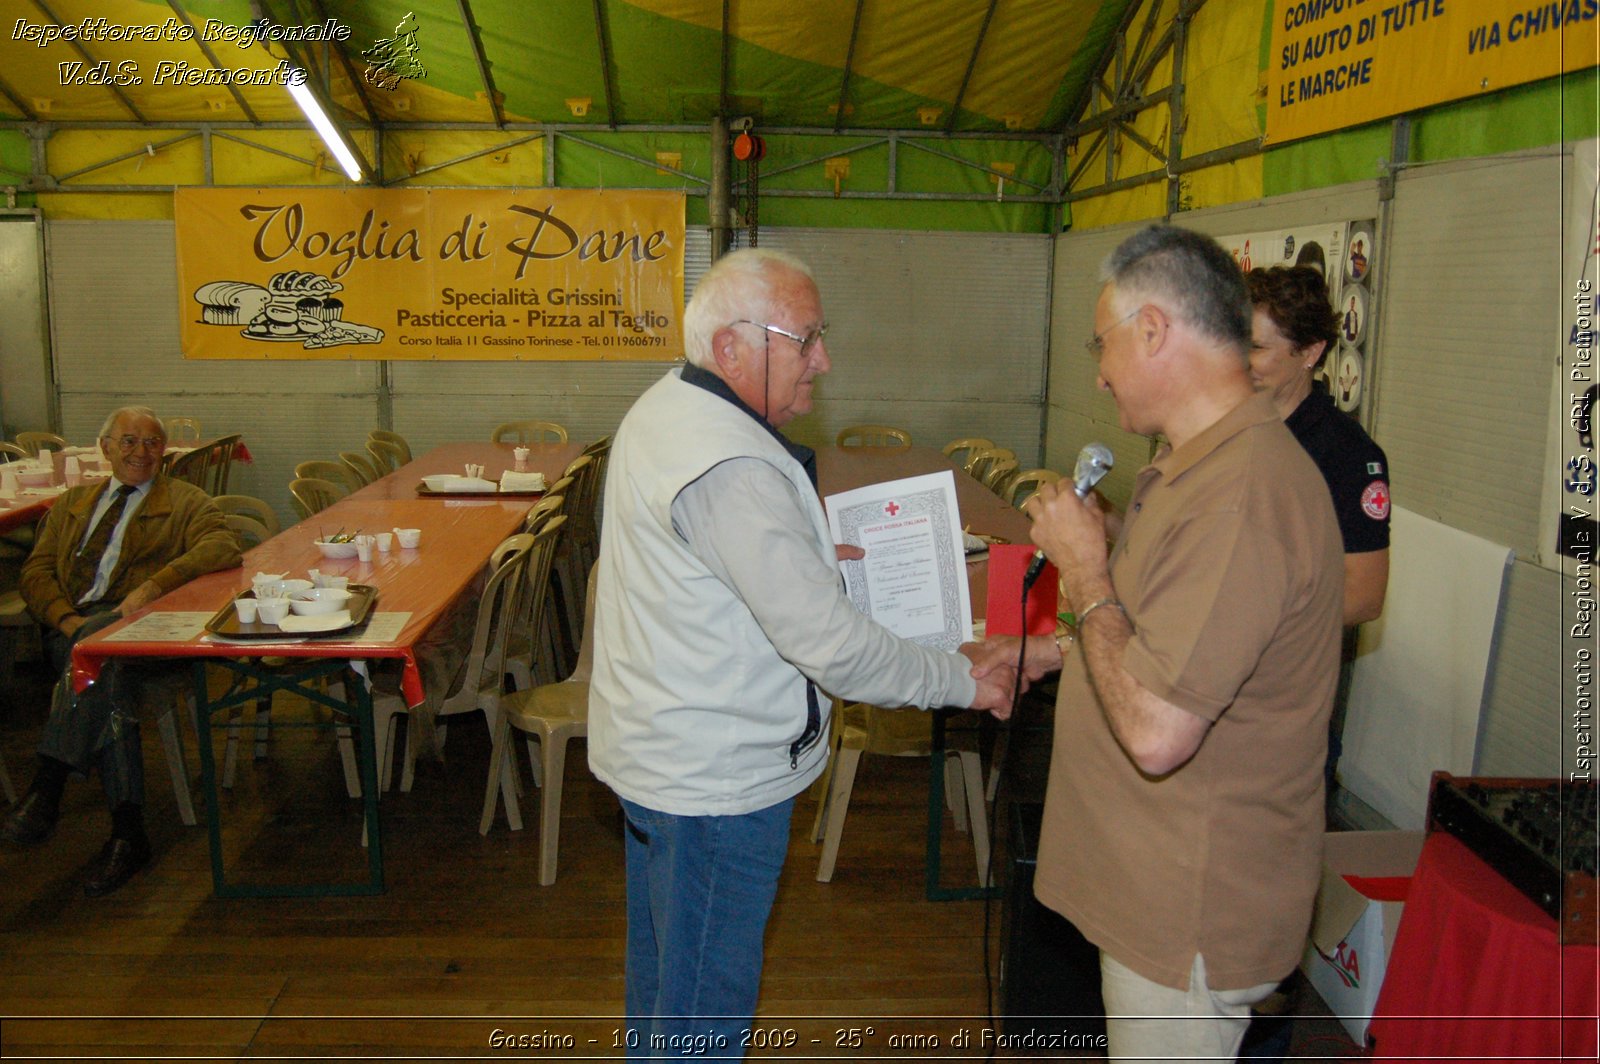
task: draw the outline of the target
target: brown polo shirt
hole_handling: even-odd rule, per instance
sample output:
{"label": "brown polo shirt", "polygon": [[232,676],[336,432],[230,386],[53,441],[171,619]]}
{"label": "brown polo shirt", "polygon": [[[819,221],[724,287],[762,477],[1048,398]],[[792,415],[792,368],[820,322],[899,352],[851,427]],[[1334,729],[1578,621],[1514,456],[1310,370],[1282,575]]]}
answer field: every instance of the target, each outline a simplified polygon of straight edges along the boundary
{"label": "brown polo shirt", "polygon": [[1185,989],[1195,953],[1203,954],[1212,989],[1238,989],[1280,979],[1295,967],[1303,947],[1320,870],[1327,723],[1337,679],[1343,583],[1341,539],[1325,483],[1265,396],[1254,396],[1177,450],[1164,448],[1140,474],[1111,563],[1112,582],[1136,629],[1122,662],[1140,684],[1157,696],[1213,722],[1194,758],[1164,778],[1144,776],[1116,742],[1090,683],[1081,647],[1071,647],[1064,661],[1035,889],[1040,900],[1072,920],[1092,942],[1137,973],[1164,985]]}

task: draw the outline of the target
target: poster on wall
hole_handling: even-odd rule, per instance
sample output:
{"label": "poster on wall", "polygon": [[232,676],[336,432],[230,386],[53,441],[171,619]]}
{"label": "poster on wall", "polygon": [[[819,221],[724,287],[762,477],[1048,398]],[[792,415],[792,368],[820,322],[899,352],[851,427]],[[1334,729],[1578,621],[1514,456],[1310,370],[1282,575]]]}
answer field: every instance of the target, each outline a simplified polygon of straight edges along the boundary
{"label": "poster on wall", "polygon": [[1266,142],[1279,143],[1344,128],[1454,100],[1472,97],[1568,72],[1591,69],[1597,62],[1597,0],[1471,0],[1411,0],[1383,4],[1349,0],[1284,0],[1272,6],[1271,43],[1266,73],[1267,111]]}
{"label": "poster on wall", "polygon": [[353,189],[178,189],[175,195],[180,337],[185,359],[582,360],[668,361],[681,356],[684,261],[684,196],[674,191]]}
{"label": "poster on wall", "polygon": [[1220,237],[1219,241],[1244,271],[1277,266],[1306,266],[1317,270],[1327,280],[1331,303],[1338,313],[1340,340],[1334,349],[1328,351],[1313,377],[1327,385],[1339,409],[1357,415],[1364,391],[1365,359],[1363,350],[1368,334],[1370,277],[1377,255],[1371,222],[1338,222]]}

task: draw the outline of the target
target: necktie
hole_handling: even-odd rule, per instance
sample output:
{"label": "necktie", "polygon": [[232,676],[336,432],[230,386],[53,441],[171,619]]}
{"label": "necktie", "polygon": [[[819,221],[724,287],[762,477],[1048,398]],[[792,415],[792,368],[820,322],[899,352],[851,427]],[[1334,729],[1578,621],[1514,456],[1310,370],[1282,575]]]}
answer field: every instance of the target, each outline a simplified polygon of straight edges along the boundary
{"label": "necktie", "polygon": [[78,552],[74,555],[66,584],[69,599],[75,604],[93,585],[97,569],[130,497],[136,490],[132,485],[120,485],[113,500]]}

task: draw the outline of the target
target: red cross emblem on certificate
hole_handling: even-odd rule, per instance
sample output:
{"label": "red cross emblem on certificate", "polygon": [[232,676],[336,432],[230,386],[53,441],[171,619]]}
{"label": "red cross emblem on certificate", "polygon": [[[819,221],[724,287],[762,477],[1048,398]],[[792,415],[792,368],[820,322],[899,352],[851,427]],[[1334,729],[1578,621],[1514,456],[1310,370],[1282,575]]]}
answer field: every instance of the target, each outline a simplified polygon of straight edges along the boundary
{"label": "red cross emblem on certificate", "polygon": [[891,518],[897,515],[901,508],[896,502],[891,500],[884,508],[885,511]]}

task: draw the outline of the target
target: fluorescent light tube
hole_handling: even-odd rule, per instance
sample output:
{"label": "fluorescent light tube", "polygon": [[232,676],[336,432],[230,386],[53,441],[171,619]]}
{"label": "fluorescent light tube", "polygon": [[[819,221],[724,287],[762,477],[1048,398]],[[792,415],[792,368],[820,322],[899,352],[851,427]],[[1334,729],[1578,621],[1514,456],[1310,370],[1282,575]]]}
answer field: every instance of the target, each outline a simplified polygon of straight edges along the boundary
{"label": "fluorescent light tube", "polygon": [[355,182],[361,181],[363,176],[359,165],[350,149],[323,109],[317,99],[304,82],[297,83],[291,80],[286,87],[308,119],[337,159],[350,179]]}

